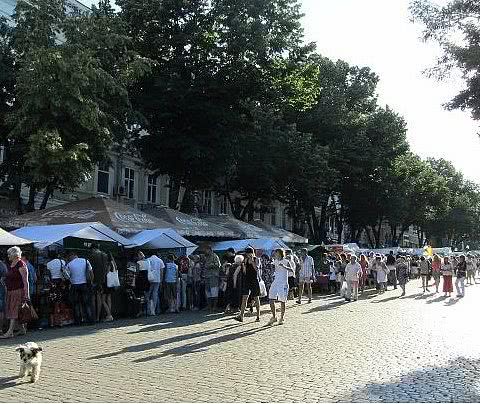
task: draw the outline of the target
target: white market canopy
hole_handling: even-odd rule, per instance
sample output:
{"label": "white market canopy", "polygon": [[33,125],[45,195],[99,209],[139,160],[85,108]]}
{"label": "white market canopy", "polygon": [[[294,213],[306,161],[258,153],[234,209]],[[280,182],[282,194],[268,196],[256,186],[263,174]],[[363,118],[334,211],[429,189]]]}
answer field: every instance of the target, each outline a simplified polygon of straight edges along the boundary
{"label": "white market canopy", "polygon": [[173,229],[167,228],[169,229],[163,229],[145,230],[133,236],[129,239],[133,247],[134,245],[142,248],[155,250],[158,249],[167,249],[186,248],[187,254],[188,256],[199,247],[181,236]]}
{"label": "white market canopy", "polygon": [[29,239],[33,241],[36,248],[42,249],[54,244],[62,243],[65,238],[70,237],[74,237],[88,240],[114,242],[125,247],[131,247],[133,242],[118,234],[102,223],[96,222],[91,223],[85,223],[38,226],[31,226],[23,227],[12,232],[13,235]]}
{"label": "white market canopy", "polygon": [[260,250],[269,255],[271,255],[275,249],[290,249],[282,240],[278,239],[247,239],[245,240],[233,240],[220,242],[213,244],[212,249],[219,252],[228,250],[229,248],[233,248],[237,252],[245,250],[245,248],[250,247],[256,250]]}
{"label": "white market canopy", "polygon": [[33,242],[24,238],[18,237],[0,228],[0,246],[18,246],[32,244]]}

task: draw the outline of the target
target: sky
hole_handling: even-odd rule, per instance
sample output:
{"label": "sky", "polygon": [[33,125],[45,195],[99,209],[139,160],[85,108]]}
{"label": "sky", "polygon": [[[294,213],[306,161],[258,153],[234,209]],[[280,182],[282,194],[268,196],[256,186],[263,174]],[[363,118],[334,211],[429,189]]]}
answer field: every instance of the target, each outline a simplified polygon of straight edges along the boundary
{"label": "sky", "polygon": [[[408,139],[413,151],[423,157],[444,158],[451,161],[468,178],[480,183],[480,162],[475,161],[480,155],[479,123],[474,122],[467,111],[446,111],[442,105],[455,96],[464,84],[458,78],[440,82],[423,74],[424,70],[435,65],[436,59],[441,53],[435,43],[425,43],[420,39],[421,26],[411,23],[408,8],[409,0],[301,0],[304,16],[303,23],[307,42],[316,42],[318,52],[334,60],[341,59],[351,64],[370,67],[381,78],[378,89],[379,101],[382,106],[388,105],[405,118],[408,126]],[[93,4],[94,0],[82,0],[87,5]]]}

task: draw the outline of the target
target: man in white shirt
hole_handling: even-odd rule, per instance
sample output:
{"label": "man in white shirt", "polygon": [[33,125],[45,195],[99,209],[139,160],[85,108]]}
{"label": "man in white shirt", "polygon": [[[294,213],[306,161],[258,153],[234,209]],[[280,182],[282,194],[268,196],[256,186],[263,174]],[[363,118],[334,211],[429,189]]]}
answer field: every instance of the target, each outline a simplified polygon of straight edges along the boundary
{"label": "man in white shirt", "polygon": [[161,286],[163,278],[163,274],[165,266],[163,260],[153,253],[148,259],[150,265],[148,278],[150,283],[150,288],[147,294],[147,301],[150,301],[149,310],[150,308],[150,315],[159,314],[160,310],[159,304],[160,300]]}
{"label": "man in white shirt", "polygon": [[353,292],[353,300],[358,301],[358,293],[359,277],[362,270],[361,265],[357,262],[357,258],[355,255],[351,255],[350,262],[346,265],[345,272],[345,279],[347,283],[347,293],[345,299],[347,301],[351,301],[352,297],[352,290]]}
{"label": "man in white shirt", "polygon": [[297,302],[300,305],[303,295],[305,285],[307,285],[308,299],[309,297],[308,303],[311,303],[312,299],[312,284],[314,281],[315,273],[314,262],[313,257],[309,256],[307,248],[303,248],[300,252],[300,259],[301,267],[299,273],[299,296]]}
{"label": "man in white shirt", "polygon": [[79,258],[77,254],[72,252],[70,255],[70,259],[67,265],[67,271],[69,275],[73,293],[74,317],[76,325],[80,325],[82,321],[82,310],[86,317],[85,321],[89,324],[93,324],[93,312],[91,302],[91,288],[90,286],[93,281],[93,271],[90,262],[85,258]]}
{"label": "man in white shirt", "polygon": [[46,265],[50,279],[54,282],[58,282],[67,276],[66,273],[66,262],[60,258],[56,252],[52,251],[48,253],[49,261]]}

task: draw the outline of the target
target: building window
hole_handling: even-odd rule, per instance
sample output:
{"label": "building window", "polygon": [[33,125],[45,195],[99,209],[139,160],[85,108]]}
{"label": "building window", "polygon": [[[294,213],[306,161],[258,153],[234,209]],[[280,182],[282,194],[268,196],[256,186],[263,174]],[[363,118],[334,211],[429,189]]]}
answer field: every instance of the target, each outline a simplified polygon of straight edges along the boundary
{"label": "building window", "polygon": [[100,193],[107,194],[109,193],[109,189],[110,169],[108,162],[103,162],[98,165],[97,182],[97,192]]}
{"label": "building window", "polygon": [[125,168],[124,173],[124,177],[125,193],[126,197],[130,199],[134,199],[135,183],[135,172],[133,169],[129,168]]}
{"label": "building window", "polygon": [[212,192],[210,191],[204,191],[204,195],[203,206],[204,213],[209,214],[207,215],[212,215]]}
{"label": "building window", "polygon": [[147,202],[152,203],[156,203],[157,201],[157,176],[155,175],[148,175],[147,180]]}
{"label": "building window", "polygon": [[282,216],[282,227],[283,229],[287,229],[287,214],[286,209],[287,208],[283,209]]}
{"label": "building window", "polygon": [[272,208],[271,211],[271,224],[272,226],[276,226],[276,208]]}
{"label": "building window", "polygon": [[222,197],[224,198],[221,198],[219,206],[220,207],[219,212],[221,214],[227,214],[227,202],[226,197]]}

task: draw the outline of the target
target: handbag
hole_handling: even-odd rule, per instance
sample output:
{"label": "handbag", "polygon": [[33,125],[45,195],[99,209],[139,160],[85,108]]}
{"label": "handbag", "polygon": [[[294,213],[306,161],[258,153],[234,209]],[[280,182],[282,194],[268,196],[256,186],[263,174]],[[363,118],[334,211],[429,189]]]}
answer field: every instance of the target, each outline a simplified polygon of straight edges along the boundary
{"label": "handbag", "polygon": [[267,293],[266,286],[263,280],[260,280],[259,283],[260,293],[260,297],[263,298],[267,296],[268,295]]}
{"label": "handbag", "polygon": [[23,302],[19,309],[18,315],[18,319],[19,323],[24,324],[34,321],[38,320],[38,316],[35,310],[31,304],[30,302]]}
{"label": "handbag", "polygon": [[109,271],[106,276],[106,281],[108,289],[109,288],[115,288],[120,287],[120,283],[118,273],[118,271]]}

